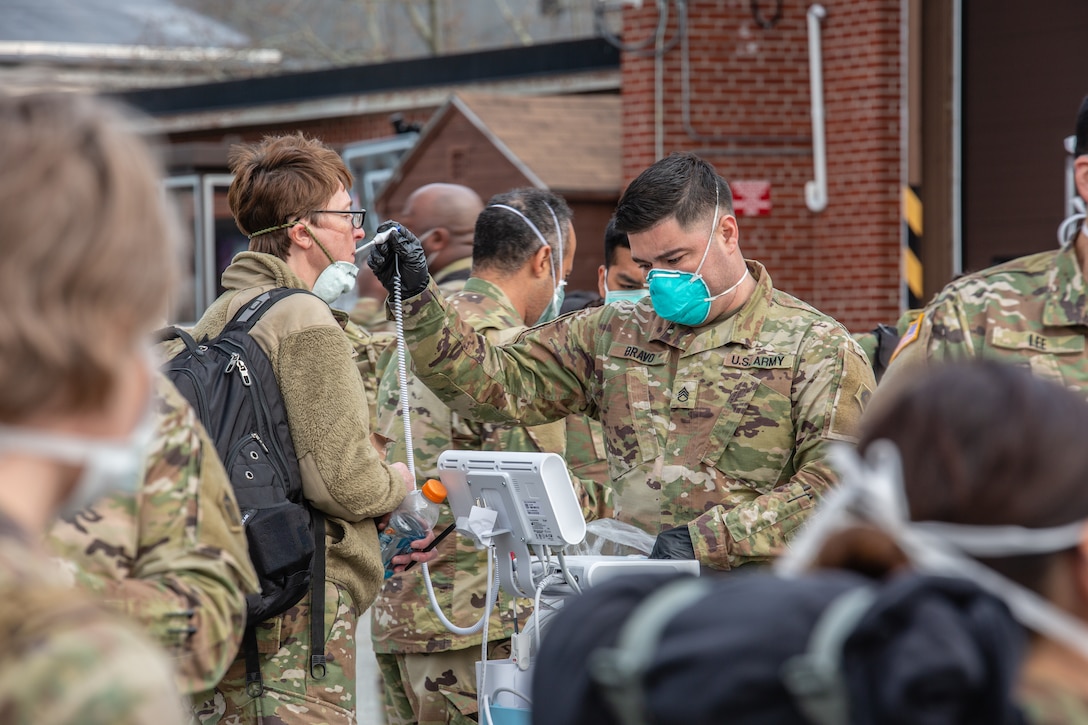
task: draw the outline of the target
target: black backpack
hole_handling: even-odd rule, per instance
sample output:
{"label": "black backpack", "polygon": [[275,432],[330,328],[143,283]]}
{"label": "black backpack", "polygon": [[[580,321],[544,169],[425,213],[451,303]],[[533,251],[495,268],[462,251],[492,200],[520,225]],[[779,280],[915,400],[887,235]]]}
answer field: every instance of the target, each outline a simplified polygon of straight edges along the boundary
{"label": "black backpack", "polygon": [[261,294],[244,306],[216,337],[198,342],[180,328],[167,328],[162,339],[181,338],[186,348],[163,366],[163,370],[186,399],[194,406],[215,447],[232,483],[248,542],[250,555],[262,592],[247,598],[247,625],[244,639],[247,661],[247,688],[254,697],[263,692],[256,653],[255,625],[292,607],[311,589],[312,677],[324,677],[324,516],[307,503],[280,389],[269,358],[249,332],[262,315],[278,300],[296,293],[310,293],[302,289],[279,288]]}

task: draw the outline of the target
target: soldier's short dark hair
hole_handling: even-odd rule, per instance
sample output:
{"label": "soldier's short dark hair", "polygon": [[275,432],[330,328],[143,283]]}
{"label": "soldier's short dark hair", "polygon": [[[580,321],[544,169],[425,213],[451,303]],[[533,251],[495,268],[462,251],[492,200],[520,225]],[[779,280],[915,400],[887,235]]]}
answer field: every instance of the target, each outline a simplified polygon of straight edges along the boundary
{"label": "soldier's short dark hair", "polygon": [[1088,153],[1088,95],[1083,100],[1077,115],[1075,138],[1075,145],[1074,156],[1077,157]]}
{"label": "soldier's short dark hair", "polygon": [[609,220],[604,237],[604,260],[606,268],[610,268],[615,261],[614,255],[617,248],[625,248],[630,249],[630,243],[627,233],[619,231],[615,227],[616,221],[614,216]]}
{"label": "soldier's short dark hair", "polygon": [[653,164],[632,181],[623,194],[617,206],[615,217],[617,230],[630,234],[644,232],[672,216],[683,229],[711,214],[717,201],[721,211],[731,214],[733,201],[730,187],[709,163],[691,152],[675,152]]}
{"label": "soldier's short dark hair", "polygon": [[518,210],[533,223],[553,248],[557,244],[555,223],[557,219],[563,237],[562,241],[564,254],[569,251],[568,227],[573,215],[571,209],[562,197],[548,190],[530,187],[516,189],[493,196],[476,220],[472,257],[474,268],[496,269],[511,273],[517,272],[542,245],[538,237],[519,215],[495,205],[504,205]]}

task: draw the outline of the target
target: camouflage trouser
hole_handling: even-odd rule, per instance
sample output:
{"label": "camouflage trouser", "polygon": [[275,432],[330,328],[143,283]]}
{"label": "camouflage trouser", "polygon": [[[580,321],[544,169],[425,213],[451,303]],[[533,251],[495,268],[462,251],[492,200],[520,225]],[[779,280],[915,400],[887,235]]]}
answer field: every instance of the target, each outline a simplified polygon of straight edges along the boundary
{"label": "camouflage trouser", "polygon": [[245,653],[241,651],[216,690],[194,698],[194,713],[198,722],[208,725],[254,725],[262,723],[313,725],[333,725],[354,724],[356,719],[356,629],[358,616],[349,591],[327,580],[325,590],[325,636],[324,649],[327,656],[326,676],[318,681],[310,676],[310,594],[282,615],[261,623],[256,630],[264,695],[256,699],[249,697],[245,685]]}
{"label": "camouflage trouser", "polygon": [[[475,665],[482,655],[479,645],[467,648],[433,653],[393,654],[376,654],[378,666],[382,679],[386,725],[464,725],[477,722],[477,714]],[[488,646],[488,659],[503,659],[510,656],[510,639],[491,641]]]}

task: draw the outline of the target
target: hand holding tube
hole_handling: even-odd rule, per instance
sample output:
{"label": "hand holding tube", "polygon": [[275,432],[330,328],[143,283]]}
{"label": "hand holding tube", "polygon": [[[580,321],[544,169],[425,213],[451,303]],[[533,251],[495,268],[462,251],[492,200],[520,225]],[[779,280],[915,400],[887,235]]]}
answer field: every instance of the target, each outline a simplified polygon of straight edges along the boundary
{"label": "hand holding tube", "polygon": [[421,243],[408,229],[393,221],[387,221],[379,227],[367,262],[377,278],[391,295],[394,290],[394,280],[399,274],[402,299],[416,296],[426,288],[429,277],[426,256]]}

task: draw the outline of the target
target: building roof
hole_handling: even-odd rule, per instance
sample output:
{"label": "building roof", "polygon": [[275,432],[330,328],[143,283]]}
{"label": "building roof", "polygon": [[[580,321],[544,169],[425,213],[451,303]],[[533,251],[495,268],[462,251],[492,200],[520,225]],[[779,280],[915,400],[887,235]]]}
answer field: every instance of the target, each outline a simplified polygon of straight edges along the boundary
{"label": "building roof", "polygon": [[621,98],[613,94],[538,96],[493,95],[461,93],[436,114],[462,112],[515,165],[521,168],[528,178],[538,180],[540,185],[561,192],[599,192],[617,195],[623,189],[620,128]]}
{"label": "building roof", "polygon": [[38,41],[80,43],[135,44],[158,46],[238,46],[248,44],[249,38],[232,28],[168,0],[16,0],[2,0],[4,22],[0,24],[0,41]]}
{"label": "building roof", "polygon": [[425,127],[418,143],[402,159],[392,182],[380,196],[385,197],[410,169],[441,142],[448,121],[455,113],[464,116],[531,184],[565,194],[600,195],[604,198],[618,196],[622,186],[620,146],[620,97],[612,94],[552,96],[499,95],[475,93],[459,93],[449,97]]}

